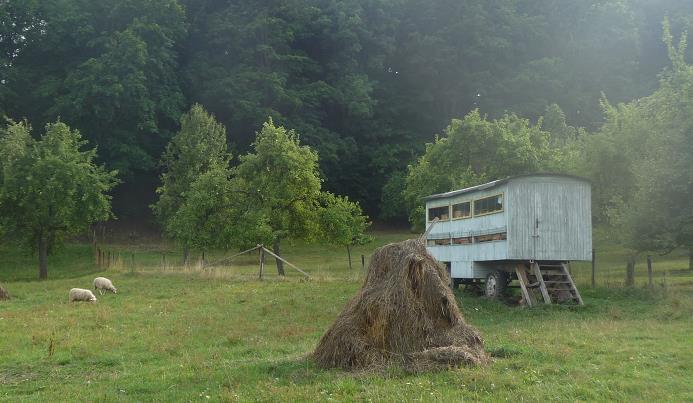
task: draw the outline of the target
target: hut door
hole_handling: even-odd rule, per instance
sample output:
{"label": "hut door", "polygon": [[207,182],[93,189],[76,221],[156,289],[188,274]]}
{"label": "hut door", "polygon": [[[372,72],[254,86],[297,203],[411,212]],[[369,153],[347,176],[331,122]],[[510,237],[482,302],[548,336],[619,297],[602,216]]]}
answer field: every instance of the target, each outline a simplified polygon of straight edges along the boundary
{"label": "hut door", "polygon": [[559,260],[561,253],[557,248],[562,242],[565,230],[563,227],[563,221],[567,214],[562,202],[566,196],[556,192],[556,189],[549,184],[536,183],[532,185],[533,189],[534,206],[533,235],[533,256],[534,260]]}

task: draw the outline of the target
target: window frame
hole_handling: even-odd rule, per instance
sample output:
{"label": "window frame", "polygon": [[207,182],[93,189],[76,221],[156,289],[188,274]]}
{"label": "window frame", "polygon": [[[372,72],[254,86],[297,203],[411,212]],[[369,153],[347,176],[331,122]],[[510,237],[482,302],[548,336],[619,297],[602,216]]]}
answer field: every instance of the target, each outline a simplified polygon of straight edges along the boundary
{"label": "window frame", "polygon": [[[473,199],[472,211],[473,217],[479,217],[494,214],[500,213],[504,212],[505,208],[505,197],[503,192],[493,195],[485,196],[478,199]],[[488,212],[482,213],[477,214],[475,210],[476,210],[476,202],[482,200],[494,198],[499,196],[502,198],[501,209]]]}
{"label": "window frame", "polygon": [[447,212],[448,218],[446,219],[439,218],[439,221],[449,221],[451,220],[450,216],[451,210],[450,202],[446,205],[439,206],[427,208],[426,215],[427,221],[428,223],[433,222],[434,219],[431,219],[430,215],[430,211],[434,209],[439,209],[447,207]]}
{"label": "window frame", "polygon": [[[473,200],[469,200],[456,202],[451,202],[450,205],[451,220],[460,220],[473,218]],[[454,215],[454,206],[462,204],[466,204],[465,203],[469,204],[469,215],[455,218]]]}

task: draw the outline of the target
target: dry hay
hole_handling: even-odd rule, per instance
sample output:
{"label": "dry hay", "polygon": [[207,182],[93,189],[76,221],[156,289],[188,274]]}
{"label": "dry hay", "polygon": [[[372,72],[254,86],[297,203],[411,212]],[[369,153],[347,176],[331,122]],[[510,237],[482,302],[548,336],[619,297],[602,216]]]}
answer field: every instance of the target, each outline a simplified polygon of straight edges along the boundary
{"label": "dry hay", "polygon": [[10,299],[10,295],[9,294],[4,287],[0,283],[0,300],[8,300]]}
{"label": "dry hay", "polygon": [[417,240],[409,240],[381,247],[373,254],[365,281],[361,289],[348,303],[329,330],[322,337],[312,356],[319,366],[327,368],[357,369],[373,369],[382,368],[394,363],[401,365],[407,370],[415,372],[466,364],[483,364],[488,362],[488,357],[484,351],[482,338],[476,329],[466,324],[459,310],[455,298],[448,285],[450,281],[445,269],[427,252],[423,243]]}

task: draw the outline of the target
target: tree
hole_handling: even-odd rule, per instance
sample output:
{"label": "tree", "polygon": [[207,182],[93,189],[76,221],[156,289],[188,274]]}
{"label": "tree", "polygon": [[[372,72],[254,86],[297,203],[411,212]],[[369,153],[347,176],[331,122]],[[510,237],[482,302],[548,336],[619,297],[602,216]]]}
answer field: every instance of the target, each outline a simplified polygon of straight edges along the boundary
{"label": "tree", "polygon": [[405,222],[408,217],[408,213],[403,194],[406,184],[406,172],[394,172],[388,179],[383,187],[381,194],[381,199],[380,204],[381,208],[379,217],[384,220],[395,222]]}
{"label": "tree", "polygon": [[369,226],[368,217],[364,215],[359,204],[354,202],[349,201],[348,197],[337,196],[328,192],[321,193],[321,207],[319,211],[319,219],[321,230],[326,241],[346,247],[348,256],[349,268],[352,269],[351,249],[352,246],[362,245],[372,241],[372,238],[364,233]]}
{"label": "tree", "polygon": [[116,171],[108,171],[102,166],[95,165],[96,149],[81,150],[87,143],[77,130],[72,130],[65,124],[60,121],[47,125],[45,134],[38,140],[31,139],[29,124],[10,122],[7,128],[1,132],[0,149],[2,169],[0,189],[0,219],[4,228],[11,236],[38,251],[40,279],[47,279],[47,256],[66,236],[73,235],[85,230],[93,222],[106,220],[112,217],[109,192],[117,182]]}
{"label": "tree", "polygon": [[407,204],[411,224],[418,228],[423,224],[424,211],[423,197],[432,194],[462,188],[513,175],[535,172],[553,164],[555,150],[549,147],[550,134],[542,130],[539,125],[533,125],[527,120],[514,115],[504,115],[501,119],[489,120],[475,109],[461,120],[454,119],[446,129],[443,136],[436,136],[435,141],[426,145],[426,151],[415,164],[409,166],[403,195]]}
{"label": "tree", "polygon": [[639,145],[630,145],[635,151],[630,155],[638,155],[631,163],[636,186],[633,202],[625,212],[626,223],[630,230],[630,243],[636,250],[650,250],[666,254],[678,248],[684,248],[689,253],[689,269],[693,271],[693,212],[690,207],[693,196],[693,118],[691,114],[693,107],[693,66],[685,61],[686,41],[685,32],[681,37],[678,46],[673,45],[668,20],[664,21],[663,37],[672,64],[671,69],[663,72],[659,88],[652,95],[631,103],[630,107],[634,113],[626,116],[631,120],[630,125],[622,125],[621,130],[638,127],[637,133],[642,133]]}
{"label": "tree", "polygon": [[[185,202],[186,196],[191,189],[195,181],[202,175],[214,167],[216,172],[205,180],[218,179],[218,175],[228,166],[231,156],[227,149],[226,128],[211,115],[207,113],[201,105],[196,104],[191,107],[190,111],[182,115],[180,120],[181,128],[168,145],[161,161],[163,172],[161,176],[161,185],[157,190],[159,197],[158,201],[151,207],[155,215],[163,227],[166,234],[182,243],[184,250],[184,262],[187,263],[191,237],[184,236],[177,224],[173,219]],[[199,183],[198,189],[206,185]]]}
{"label": "tree", "polygon": [[231,216],[235,196],[231,187],[229,167],[214,163],[191,183],[180,206],[168,222],[166,227],[168,234],[183,244],[203,251],[215,248],[228,249],[234,241],[235,228],[233,224],[236,220]]}
{"label": "tree", "polygon": [[[238,222],[239,239],[258,243],[272,243],[274,253],[280,255],[281,241],[285,239],[313,239],[319,232],[318,214],[321,191],[321,181],[318,170],[318,155],[310,147],[301,145],[298,134],[292,130],[287,131],[284,127],[276,126],[270,117],[257,135],[251,151],[240,158],[240,164],[236,167],[233,182],[234,190],[239,193],[234,215],[243,219]],[[280,275],[284,275],[283,264],[277,259],[277,270]]]}
{"label": "tree", "polygon": [[96,2],[85,0],[41,0],[17,1],[4,1],[0,11],[1,26],[15,26],[15,38],[8,42],[13,53],[5,87],[8,95],[6,113],[13,118],[27,117],[33,122],[42,125],[59,117],[81,131],[91,143],[99,147],[101,160],[119,170],[120,176],[131,182],[153,176],[157,159],[175,127],[185,102],[180,83],[176,42],[182,40],[186,34],[184,9],[174,0],[156,0],[144,2],[137,0],[120,0],[109,2]]}

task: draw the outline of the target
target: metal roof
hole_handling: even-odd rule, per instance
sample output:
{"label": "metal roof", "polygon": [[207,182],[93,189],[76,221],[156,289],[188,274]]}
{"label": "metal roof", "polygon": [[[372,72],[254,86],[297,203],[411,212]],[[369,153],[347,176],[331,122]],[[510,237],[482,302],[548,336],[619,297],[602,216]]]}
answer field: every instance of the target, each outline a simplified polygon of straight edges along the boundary
{"label": "metal roof", "polygon": [[589,182],[591,182],[585,178],[569,174],[553,173],[535,173],[531,174],[525,174],[496,180],[491,182],[462,189],[448,192],[430,195],[423,198],[426,201],[436,199],[440,199],[455,196],[472,192],[490,189],[494,188],[511,181],[520,178],[538,176],[545,176],[564,177]]}

